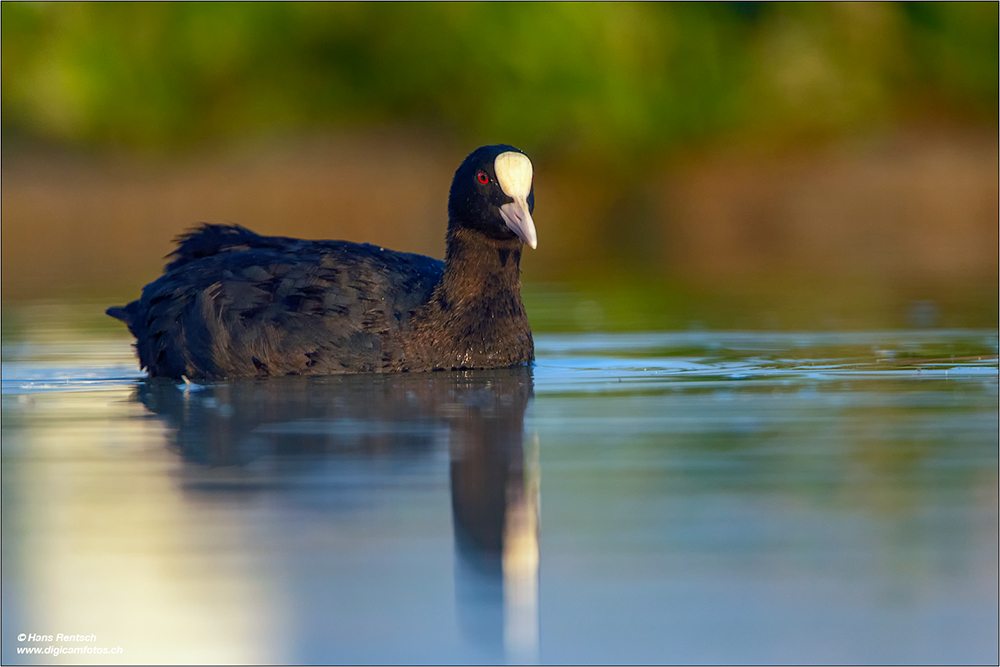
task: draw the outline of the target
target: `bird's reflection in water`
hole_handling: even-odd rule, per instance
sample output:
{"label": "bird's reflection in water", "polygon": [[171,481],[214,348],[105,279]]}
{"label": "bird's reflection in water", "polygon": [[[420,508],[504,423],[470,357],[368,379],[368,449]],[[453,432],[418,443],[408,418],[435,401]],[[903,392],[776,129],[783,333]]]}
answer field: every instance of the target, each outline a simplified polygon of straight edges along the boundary
{"label": "bird's reflection in water", "polygon": [[[502,656],[513,663],[538,661],[538,527],[539,487],[537,439],[524,440],[524,414],[533,393],[530,368],[487,371],[272,379],[189,386],[152,380],[139,385],[138,399],[171,427],[173,447],[190,463],[186,484],[208,492],[235,479],[219,472],[219,467],[240,470],[278,467],[295,476],[298,462],[308,462],[307,469],[340,465],[344,459],[412,461],[414,457],[428,459],[448,445],[456,555],[455,578],[459,627],[488,655]],[[243,489],[282,481],[265,475],[235,476]]]}
{"label": "bird's reflection in water", "polygon": [[472,611],[460,618],[466,632],[497,651],[502,647],[509,662],[537,662],[538,648],[537,584],[538,580],[538,516],[539,482],[537,459],[537,441],[533,440],[525,447],[523,435],[523,417],[530,393],[530,383],[512,383],[489,390],[479,390],[451,423],[450,432],[452,504],[456,547],[459,556],[456,571],[456,590],[461,608]]}

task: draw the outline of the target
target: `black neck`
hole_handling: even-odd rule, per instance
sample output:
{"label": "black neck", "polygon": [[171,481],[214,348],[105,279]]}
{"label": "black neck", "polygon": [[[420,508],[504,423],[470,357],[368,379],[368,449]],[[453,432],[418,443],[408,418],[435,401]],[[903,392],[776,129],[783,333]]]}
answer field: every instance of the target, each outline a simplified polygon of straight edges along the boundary
{"label": "black neck", "polygon": [[413,335],[406,342],[405,357],[408,369],[415,370],[442,368],[493,368],[530,363],[534,357],[531,331],[520,295],[519,265],[522,243],[519,239],[493,239],[475,231],[463,228],[449,229],[444,273],[430,300],[417,318]]}
{"label": "black neck", "polygon": [[523,244],[519,238],[503,240],[489,238],[480,233],[459,227],[450,229],[448,233],[444,275],[442,283],[447,301],[473,307],[477,301],[494,298],[499,296],[520,295],[520,272],[519,265]]}

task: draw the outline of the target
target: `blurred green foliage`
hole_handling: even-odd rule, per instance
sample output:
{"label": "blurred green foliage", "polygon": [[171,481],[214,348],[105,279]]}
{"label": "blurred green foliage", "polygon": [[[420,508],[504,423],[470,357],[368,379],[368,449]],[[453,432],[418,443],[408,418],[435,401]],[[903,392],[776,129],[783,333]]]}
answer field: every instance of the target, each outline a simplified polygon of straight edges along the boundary
{"label": "blurred green foliage", "polygon": [[262,3],[2,3],[2,105],[4,132],[70,144],[159,150],[339,126],[406,125],[466,143],[507,140],[537,153],[588,154],[630,159],[694,143],[720,140],[737,134],[792,139],[932,116],[995,122],[998,106],[998,7],[997,3],[830,4],[768,3],[568,4],[530,3],[440,4]]}

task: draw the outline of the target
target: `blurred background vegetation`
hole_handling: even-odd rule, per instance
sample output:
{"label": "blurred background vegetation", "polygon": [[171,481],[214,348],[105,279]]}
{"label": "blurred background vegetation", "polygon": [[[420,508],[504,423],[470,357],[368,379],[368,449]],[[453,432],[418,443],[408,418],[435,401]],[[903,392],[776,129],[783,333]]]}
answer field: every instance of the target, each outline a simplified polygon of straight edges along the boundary
{"label": "blurred background vegetation", "polygon": [[527,305],[537,328],[789,327],[994,326],[997,321],[998,4],[994,3],[567,3],[402,4],[388,3],[2,3],[3,302],[40,298],[134,297],[142,283],[157,276],[173,237],[197,221],[240,222],[260,232],[378,242],[393,248],[442,256],[446,189],[458,161],[478,144],[504,142],[522,147],[535,162],[539,251],[524,259]]}

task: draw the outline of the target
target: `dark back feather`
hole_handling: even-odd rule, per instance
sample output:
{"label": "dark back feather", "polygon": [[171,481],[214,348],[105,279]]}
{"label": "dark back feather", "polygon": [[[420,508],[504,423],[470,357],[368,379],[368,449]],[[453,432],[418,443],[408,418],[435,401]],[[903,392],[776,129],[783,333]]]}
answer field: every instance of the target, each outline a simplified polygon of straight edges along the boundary
{"label": "dark back feather", "polygon": [[163,276],[145,287],[141,299],[122,308],[109,309],[109,314],[125,321],[136,338],[140,363],[153,376],[212,378],[236,376],[337,373],[380,370],[397,362],[401,352],[392,340],[410,328],[415,311],[428,300],[441,278],[444,263],[423,256],[386,250],[376,246],[336,241],[312,241],[260,236],[244,228],[207,225],[184,236]]}

